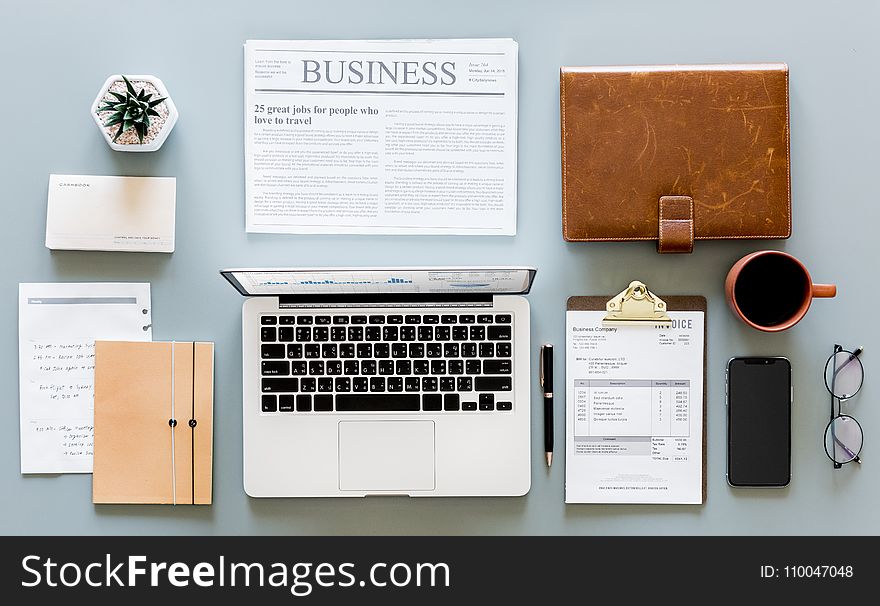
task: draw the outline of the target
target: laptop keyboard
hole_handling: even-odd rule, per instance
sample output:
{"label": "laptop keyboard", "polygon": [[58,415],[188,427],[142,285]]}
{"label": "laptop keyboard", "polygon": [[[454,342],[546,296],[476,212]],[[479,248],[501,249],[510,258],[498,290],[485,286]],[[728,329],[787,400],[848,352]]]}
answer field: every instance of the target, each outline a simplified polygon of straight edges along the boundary
{"label": "laptop keyboard", "polygon": [[370,412],[503,412],[513,410],[512,314],[420,314],[326,315],[318,314],[262,315],[260,328],[261,376],[261,409],[263,413],[298,413],[321,412],[357,413]]}

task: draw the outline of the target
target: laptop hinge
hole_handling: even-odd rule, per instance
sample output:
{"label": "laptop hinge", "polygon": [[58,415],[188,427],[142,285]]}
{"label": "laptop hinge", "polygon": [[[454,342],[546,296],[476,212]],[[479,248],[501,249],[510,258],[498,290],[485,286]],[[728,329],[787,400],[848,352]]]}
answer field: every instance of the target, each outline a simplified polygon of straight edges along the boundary
{"label": "laptop hinge", "polygon": [[490,307],[493,303],[493,294],[468,294],[464,295],[456,294],[402,294],[393,296],[372,294],[306,295],[279,295],[279,308],[316,307]]}

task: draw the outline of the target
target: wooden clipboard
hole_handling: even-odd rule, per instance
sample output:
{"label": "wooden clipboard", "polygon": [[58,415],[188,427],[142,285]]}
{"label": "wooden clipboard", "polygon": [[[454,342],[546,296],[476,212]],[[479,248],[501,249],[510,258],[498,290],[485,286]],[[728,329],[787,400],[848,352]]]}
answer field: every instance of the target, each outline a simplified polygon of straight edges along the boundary
{"label": "wooden clipboard", "polygon": [[[702,401],[703,405],[702,424],[702,499],[704,505],[707,497],[707,358],[707,333],[708,321],[704,316],[703,329],[703,388]],[[707,299],[702,296],[658,296],[664,301],[668,311],[698,311],[707,314]],[[616,297],[602,296],[573,296],[568,299],[567,306],[567,311],[598,311],[607,310],[607,304]],[[618,297],[625,293],[621,293]]]}

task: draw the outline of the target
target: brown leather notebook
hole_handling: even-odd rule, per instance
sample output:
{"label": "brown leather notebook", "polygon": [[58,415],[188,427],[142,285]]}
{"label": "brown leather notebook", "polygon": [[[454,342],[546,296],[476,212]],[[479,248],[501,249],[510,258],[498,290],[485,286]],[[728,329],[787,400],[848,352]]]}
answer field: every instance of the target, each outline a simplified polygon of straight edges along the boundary
{"label": "brown leather notebook", "polygon": [[691,252],[694,240],[786,238],[791,235],[788,68],[781,64],[681,66],[563,67],[560,74],[563,236],[567,241],[603,241],[658,240],[658,252]]}
{"label": "brown leather notebook", "polygon": [[93,503],[211,504],[212,500],[213,387],[213,343],[171,342],[131,342],[97,341],[96,346],[95,373]]}

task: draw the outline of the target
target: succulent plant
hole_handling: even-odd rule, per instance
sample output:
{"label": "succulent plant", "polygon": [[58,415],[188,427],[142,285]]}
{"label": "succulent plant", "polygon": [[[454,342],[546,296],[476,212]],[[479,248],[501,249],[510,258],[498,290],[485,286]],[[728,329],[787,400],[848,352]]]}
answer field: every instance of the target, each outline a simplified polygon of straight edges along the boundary
{"label": "succulent plant", "polygon": [[120,125],[112,139],[114,143],[122,133],[130,128],[135,128],[139,141],[142,145],[150,125],[150,116],[159,117],[160,115],[154,108],[164,101],[166,97],[152,99],[153,95],[142,88],[138,93],[127,77],[122,76],[126,86],[126,95],[111,90],[107,92],[115,98],[113,100],[103,99],[103,105],[98,108],[97,112],[113,112],[104,124],[105,127]]}

